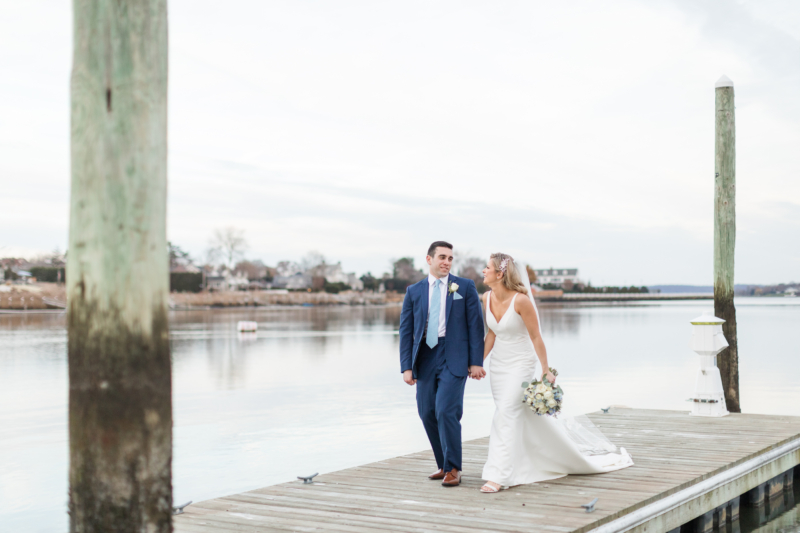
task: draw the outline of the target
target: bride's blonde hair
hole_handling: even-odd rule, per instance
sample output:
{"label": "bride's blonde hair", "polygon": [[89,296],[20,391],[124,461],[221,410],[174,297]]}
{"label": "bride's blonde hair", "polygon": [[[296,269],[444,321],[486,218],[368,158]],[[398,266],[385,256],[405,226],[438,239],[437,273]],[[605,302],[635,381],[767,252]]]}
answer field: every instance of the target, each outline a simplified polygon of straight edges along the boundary
{"label": "bride's blonde hair", "polygon": [[503,273],[502,280],[504,287],[512,291],[528,294],[528,291],[522,281],[521,274],[514,261],[510,255],[501,253],[494,253],[489,257],[492,264],[496,270]]}

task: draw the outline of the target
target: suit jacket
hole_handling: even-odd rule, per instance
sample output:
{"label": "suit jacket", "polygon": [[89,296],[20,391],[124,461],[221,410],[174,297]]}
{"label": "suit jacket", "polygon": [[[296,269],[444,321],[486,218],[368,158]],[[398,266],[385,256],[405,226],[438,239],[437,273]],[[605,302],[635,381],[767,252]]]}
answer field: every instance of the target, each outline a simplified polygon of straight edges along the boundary
{"label": "suit jacket", "polygon": [[[449,370],[454,376],[463,377],[467,376],[469,366],[483,366],[484,338],[484,323],[479,295],[472,280],[451,275],[448,276],[445,314],[446,328],[444,346],[446,362]],[[425,340],[429,303],[429,283],[427,276],[422,280],[408,287],[403,304],[399,328],[401,373],[411,368],[416,379],[416,362],[420,346]],[[449,285],[454,282],[458,285],[457,293],[462,297],[455,300]]]}

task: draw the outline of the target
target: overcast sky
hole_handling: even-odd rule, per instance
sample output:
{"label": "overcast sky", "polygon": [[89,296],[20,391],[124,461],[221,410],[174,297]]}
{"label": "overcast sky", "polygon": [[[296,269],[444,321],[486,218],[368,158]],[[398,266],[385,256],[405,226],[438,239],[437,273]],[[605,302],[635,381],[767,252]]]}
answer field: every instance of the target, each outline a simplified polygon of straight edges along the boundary
{"label": "overcast sky", "polygon": [[[735,81],[737,134],[737,284],[800,280],[800,2],[793,0],[724,1],[668,0],[583,2],[439,1],[350,2],[170,0],[169,175],[168,239],[203,259],[213,229],[231,225],[245,230],[250,256],[272,264],[317,250],[349,271],[383,273],[393,257],[414,256],[420,265],[430,242],[441,238],[455,243],[457,253],[507,252],[538,267],[575,267],[594,284],[712,283],[713,260],[714,83],[723,73]],[[0,17],[0,256],[29,254],[67,247],[69,197],[69,79],[71,64],[71,2],[63,1],[2,2]]]}

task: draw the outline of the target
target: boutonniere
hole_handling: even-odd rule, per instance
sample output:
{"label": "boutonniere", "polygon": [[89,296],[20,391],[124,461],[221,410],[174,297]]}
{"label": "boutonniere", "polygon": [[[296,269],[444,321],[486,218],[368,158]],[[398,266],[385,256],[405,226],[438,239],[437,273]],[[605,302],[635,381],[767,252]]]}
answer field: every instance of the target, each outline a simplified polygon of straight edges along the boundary
{"label": "boutonniere", "polygon": [[450,293],[454,293],[458,290],[459,286],[457,283],[453,282],[449,284],[449,291]]}

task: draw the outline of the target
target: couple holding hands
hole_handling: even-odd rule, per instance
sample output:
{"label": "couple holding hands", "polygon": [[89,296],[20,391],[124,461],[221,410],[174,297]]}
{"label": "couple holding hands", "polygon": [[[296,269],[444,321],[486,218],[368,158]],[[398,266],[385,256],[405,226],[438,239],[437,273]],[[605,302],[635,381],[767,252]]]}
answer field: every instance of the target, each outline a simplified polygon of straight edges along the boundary
{"label": "couple holding hands", "polygon": [[481,477],[487,482],[479,489],[485,493],[496,493],[511,486],[555,479],[570,474],[596,474],[625,468],[634,464],[624,448],[617,449],[606,439],[572,421],[537,415],[524,404],[521,384],[542,377],[554,383],[539,325],[538,313],[525,268],[517,265],[511,256],[500,253],[492,254],[483,270],[484,282],[491,290],[479,297],[474,281],[452,275],[453,245],[437,240],[429,248],[426,258],[430,273],[425,279],[408,287],[403,304],[399,328],[401,372],[406,383],[415,387],[418,411],[432,448],[438,470],[428,477],[450,488],[461,484],[462,460],[461,422],[466,377],[480,380],[487,375],[483,363],[491,354],[490,383],[496,409],[491,426],[488,458]]}

